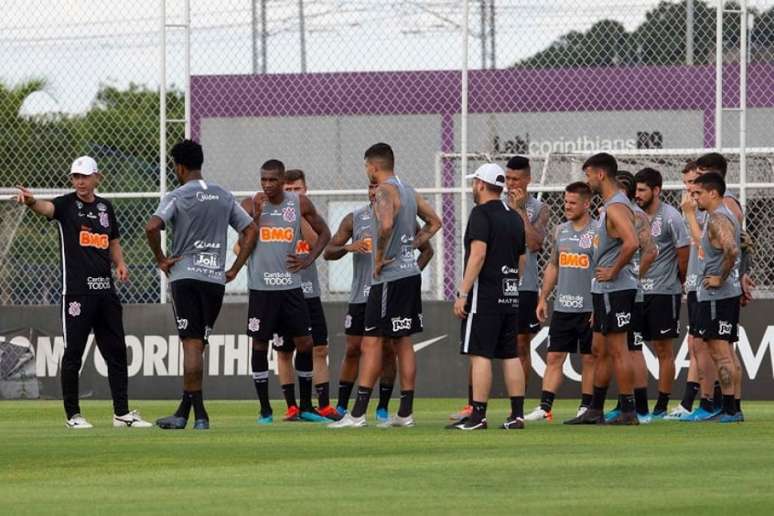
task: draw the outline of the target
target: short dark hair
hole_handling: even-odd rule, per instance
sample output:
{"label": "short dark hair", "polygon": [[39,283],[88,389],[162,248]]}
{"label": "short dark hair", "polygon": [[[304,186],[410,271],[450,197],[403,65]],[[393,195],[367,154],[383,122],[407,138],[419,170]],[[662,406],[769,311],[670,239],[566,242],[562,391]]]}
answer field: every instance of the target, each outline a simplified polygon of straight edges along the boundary
{"label": "short dark hair", "polygon": [[485,185],[485,189],[488,191],[499,195],[502,194],[503,188],[503,187],[491,184],[484,181],[481,182]]}
{"label": "short dark hair", "polygon": [[300,169],[290,169],[285,172],[285,182],[294,182],[300,179],[306,186],[306,182],[305,173]]}
{"label": "short dark hair", "polygon": [[189,139],[185,139],[173,146],[170,152],[175,164],[181,165],[190,170],[201,170],[203,162],[203,153],[202,146],[198,143]]}
{"label": "short dark hair", "polygon": [[686,163],[682,170],[683,175],[688,173],[699,168],[699,166],[696,161],[692,160]]}
{"label": "short dark hair", "polygon": [[716,191],[721,198],[725,195],[726,185],[724,178],[719,172],[708,172],[701,175],[695,180],[694,184],[699,186],[708,191]]}
{"label": "short dark hair", "polygon": [[365,151],[364,158],[369,161],[378,161],[382,162],[381,169],[393,171],[395,160],[393,150],[389,144],[380,142],[371,146]]}
{"label": "short dark hair", "polygon": [[635,198],[636,186],[635,177],[632,173],[626,170],[619,170],[615,177],[617,184],[626,191],[627,196],[630,200]]}
{"label": "short dark hair", "polygon": [[597,153],[586,160],[581,168],[584,170],[589,167],[598,168],[604,170],[609,178],[615,179],[618,171],[618,165],[615,157],[607,153]]}
{"label": "short dark hair", "polygon": [[724,178],[726,178],[728,161],[722,154],[716,152],[712,152],[700,156],[696,161],[698,167],[703,169],[716,171]]}
{"label": "short dark hair", "polygon": [[529,174],[531,171],[530,162],[528,158],[523,156],[514,156],[509,159],[505,167],[512,170],[525,170]]}
{"label": "short dark hair", "polygon": [[658,170],[648,167],[646,167],[638,171],[634,178],[636,183],[645,183],[648,187],[652,189],[657,187],[661,189],[663,185],[663,179],[662,175]]}
{"label": "short dark hair", "polygon": [[570,193],[574,193],[578,194],[583,197],[590,198],[592,194],[591,188],[589,187],[587,183],[580,181],[568,184],[565,188],[565,192]]}
{"label": "short dark hair", "polygon": [[285,166],[283,162],[279,160],[275,159],[271,159],[264,162],[261,166],[261,170],[271,171],[275,170],[279,172],[280,176],[284,177],[285,171]]}

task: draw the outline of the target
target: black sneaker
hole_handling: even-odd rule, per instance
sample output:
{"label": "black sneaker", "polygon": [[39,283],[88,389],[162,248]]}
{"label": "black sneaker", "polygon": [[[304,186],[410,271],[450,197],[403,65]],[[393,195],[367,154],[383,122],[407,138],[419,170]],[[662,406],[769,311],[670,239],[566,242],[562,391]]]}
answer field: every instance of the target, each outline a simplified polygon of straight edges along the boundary
{"label": "black sneaker", "polygon": [[187,419],[173,415],[165,417],[156,420],[156,424],[159,428],[164,429],[184,429],[187,424]]}
{"label": "black sneaker", "polygon": [[464,420],[454,425],[453,428],[457,430],[469,431],[478,430],[486,430],[488,427],[486,418],[482,419],[483,420],[477,422],[469,418],[464,418]]}
{"label": "black sneaker", "polygon": [[635,425],[640,425],[639,420],[636,413],[633,411],[628,412],[621,412],[614,418],[605,424],[618,426]]}
{"label": "black sneaker", "polygon": [[503,424],[501,428],[508,430],[513,430],[524,429],[525,425],[524,418],[520,417],[515,417],[509,416],[507,420]]}
{"label": "black sneaker", "polygon": [[564,421],[564,424],[572,425],[591,424],[605,424],[603,411],[598,409],[593,409],[589,408],[586,412],[569,420]]}
{"label": "black sneaker", "polygon": [[456,421],[445,426],[444,428],[448,430],[458,430],[457,426],[461,424],[465,424],[471,418],[469,417],[464,417],[458,421]]}

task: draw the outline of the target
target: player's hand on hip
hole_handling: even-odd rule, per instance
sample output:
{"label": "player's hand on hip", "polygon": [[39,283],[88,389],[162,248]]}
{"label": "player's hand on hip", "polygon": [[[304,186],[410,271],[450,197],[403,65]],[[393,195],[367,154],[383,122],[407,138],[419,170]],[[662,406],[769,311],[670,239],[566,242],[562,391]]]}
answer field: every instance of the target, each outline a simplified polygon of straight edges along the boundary
{"label": "player's hand on hip", "polygon": [[465,309],[466,299],[459,296],[454,302],[453,311],[456,317],[460,319],[465,319],[467,313]]}
{"label": "player's hand on hip", "polygon": [[163,257],[158,263],[159,269],[163,271],[167,275],[169,275],[171,270],[175,263],[179,262],[183,257]]}
{"label": "player's hand on hip", "polygon": [[721,277],[719,276],[705,276],[703,280],[703,286],[706,288],[719,288],[722,282]]}
{"label": "player's hand on hip", "polygon": [[309,266],[306,259],[301,259],[298,255],[294,254],[288,254],[287,257],[287,270],[293,273],[298,272],[302,269],[304,269]]}
{"label": "player's hand on hip", "polygon": [[128,281],[129,275],[128,268],[124,262],[116,266],[116,275],[119,282],[124,283]]}
{"label": "player's hand on hip", "polygon": [[612,267],[598,267],[595,271],[595,277],[598,281],[602,282],[606,282],[611,281],[615,279],[617,275]]}
{"label": "player's hand on hip", "polygon": [[376,261],[374,264],[373,278],[378,278],[381,274],[382,271],[385,266],[395,261],[395,258],[388,258],[381,261]]}

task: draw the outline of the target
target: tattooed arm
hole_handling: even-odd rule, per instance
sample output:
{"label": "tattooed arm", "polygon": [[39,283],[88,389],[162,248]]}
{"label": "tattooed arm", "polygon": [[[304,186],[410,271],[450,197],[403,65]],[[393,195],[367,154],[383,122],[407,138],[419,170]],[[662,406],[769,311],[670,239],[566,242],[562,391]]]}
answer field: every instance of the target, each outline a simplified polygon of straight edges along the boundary
{"label": "tattooed arm", "polygon": [[639,277],[643,278],[651,266],[658,254],[658,249],[652,238],[650,222],[646,214],[639,212],[635,214],[635,229],[638,239],[640,251],[640,258]]}
{"label": "tattooed arm", "polygon": [[720,274],[716,276],[704,276],[704,285],[708,288],[718,288],[728,276],[732,269],[739,252],[736,244],[733,224],[729,219],[722,215],[715,213],[709,213],[708,232],[710,244],[714,247],[723,251],[723,259],[721,266]]}
{"label": "tattooed arm", "polygon": [[398,191],[395,186],[383,183],[376,189],[374,204],[374,212],[378,222],[379,231],[376,244],[374,251],[374,269],[373,273],[374,277],[378,277],[381,273],[382,268],[388,263],[394,260],[394,257],[385,257],[386,248],[392,235],[394,227],[394,219],[399,207]]}

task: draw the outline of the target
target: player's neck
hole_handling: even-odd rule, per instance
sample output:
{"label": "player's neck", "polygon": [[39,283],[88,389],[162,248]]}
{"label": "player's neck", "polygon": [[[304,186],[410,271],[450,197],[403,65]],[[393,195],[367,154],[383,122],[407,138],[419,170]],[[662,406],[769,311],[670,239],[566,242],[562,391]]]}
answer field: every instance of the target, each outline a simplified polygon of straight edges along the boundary
{"label": "player's neck", "polygon": [[184,180],[183,185],[193,181],[203,180],[203,177],[200,170],[196,170],[198,171],[189,171]]}
{"label": "player's neck", "polygon": [[81,196],[76,190],[76,197],[81,201],[85,203],[93,203],[96,199],[96,197],[93,190],[84,196]]}
{"label": "player's neck", "polygon": [[589,223],[590,219],[590,215],[586,211],[581,217],[572,221],[572,225],[575,230],[579,231],[585,228]]}
{"label": "player's neck", "polygon": [[604,181],[601,185],[601,192],[600,192],[604,202],[606,202],[619,192],[618,186],[608,181]]}
{"label": "player's neck", "polygon": [[378,174],[377,181],[379,184],[383,184],[391,178],[396,177],[394,171],[380,171]]}
{"label": "player's neck", "polygon": [[267,198],[271,204],[278,205],[282,203],[285,199],[285,191],[281,191],[274,196],[267,196]]}
{"label": "player's neck", "polygon": [[646,210],[645,210],[648,215],[652,216],[656,214],[659,209],[661,205],[661,202],[659,198],[654,198],[650,205],[648,206]]}

